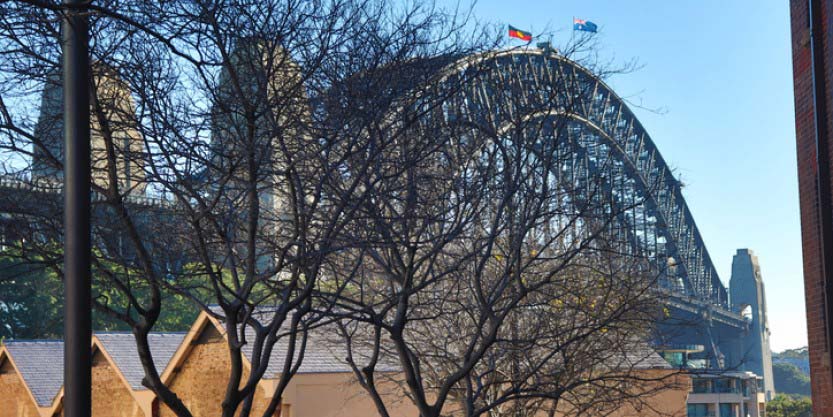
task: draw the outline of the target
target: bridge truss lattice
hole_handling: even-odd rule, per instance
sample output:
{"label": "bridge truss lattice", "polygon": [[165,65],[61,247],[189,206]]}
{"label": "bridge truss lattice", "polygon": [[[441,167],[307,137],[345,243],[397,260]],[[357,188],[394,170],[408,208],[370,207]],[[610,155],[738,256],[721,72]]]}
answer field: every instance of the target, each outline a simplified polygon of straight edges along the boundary
{"label": "bridge truss lattice", "polygon": [[[694,300],[701,305],[730,310],[726,287],[721,282],[682,193],[680,183],[637,118],[624,101],[606,84],[586,68],[551,51],[528,49],[520,49],[462,58],[442,68],[440,80],[433,88],[443,89],[443,85],[465,85],[464,90],[442,106],[446,118],[450,120],[460,116],[489,118],[488,123],[498,129],[520,119],[560,119],[561,127],[541,130],[541,141],[553,137],[552,129],[563,129],[559,134],[569,138],[574,156],[565,170],[584,170],[579,177],[591,178],[601,170],[605,170],[606,185],[622,206],[633,207],[619,216],[620,226],[636,250],[653,258],[658,265],[671,265],[661,284],[675,296]],[[476,70],[475,82],[461,82],[462,77],[471,77]],[[628,205],[637,200],[645,203]]]}

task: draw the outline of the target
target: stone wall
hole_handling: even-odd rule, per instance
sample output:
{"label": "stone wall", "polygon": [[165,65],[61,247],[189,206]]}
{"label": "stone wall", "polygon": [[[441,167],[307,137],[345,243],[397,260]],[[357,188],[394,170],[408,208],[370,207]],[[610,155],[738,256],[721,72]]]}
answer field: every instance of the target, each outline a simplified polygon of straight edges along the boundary
{"label": "stone wall", "polygon": [[[353,373],[322,373],[320,374],[300,374],[295,376],[287,390],[285,397],[285,402],[289,403],[289,410],[288,417],[370,417],[379,415],[374,402],[361,386],[356,382]],[[389,413],[393,417],[407,417],[420,415],[418,410],[396,385],[380,381],[381,390],[386,396],[384,401]]]}
{"label": "stone wall", "polygon": [[0,417],[39,417],[37,408],[33,400],[29,394],[22,380],[10,362],[7,360],[0,359],[4,363],[0,363]]}
{"label": "stone wall", "polygon": [[97,352],[93,357],[92,380],[92,415],[96,417],[145,417],[141,409],[131,393],[130,389],[119,375],[117,371],[101,352]]}
{"label": "stone wall", "polygon": [[[195,342],[180,368],[175,373],[169,383],[170,388],[174,391],[192,413],[194,417],[218,417],[221,413],[221,404],[225,396],[225,390],[230,371],[228,348],[226,342],[213,326],[209,324],[203,333]],[[264,396],[263,389],[259,387],[256,392],[251,416],[261,416],[268,403]],[[160,417],[176,417],[175,413],[163,404],[160,408]],[[248,372],[244,374],[243,382],[247,378]]]}

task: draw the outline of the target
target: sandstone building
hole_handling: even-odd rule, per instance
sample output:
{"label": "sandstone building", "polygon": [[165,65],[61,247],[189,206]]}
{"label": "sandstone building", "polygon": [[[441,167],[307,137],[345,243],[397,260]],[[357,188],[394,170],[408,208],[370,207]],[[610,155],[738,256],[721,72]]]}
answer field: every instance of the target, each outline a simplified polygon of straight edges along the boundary
{"label": "sandstone building", "polygon": [[[149,336],[153,356],[164,382],[177,394],[196,417],[219,416],[230,366],[224,324],[207,313],[201,313],[188,333],[157,333]],[[361,417],[378,415],[372,400],[355,381],[352,371],[343,360],[346,354],[340,346],[327,341],[327,336],[314,332],[309,337],[303,364],[286,389],[276,417]],[[12,341],[0,346],[0,417],[62,417],[63,344],[59,341]],[[142,385],[143,372],[132,333],[98,333],[93,336],[92,417],[171,417],[175,414],[155,398],[154,394]],[[643,407],[626,406],[614,411],[606,410],[605,415],[624,417],[649,415],[684,416],[691,384],[689,378],[673,368],[654,352],[642,349],[625,360],[638,360],[634,369],[645,374],[646,381],[673,378],[675,388],[659,391],[645,398]],[[251,415],[259,417],[267,407],[280,376],[280,361],[286,356],[286,346],[278,342],[263,380],[258,385]],[[396,385],[390,382],[386,401],[392,416],[415,416],[419,413]],[[251,347],[243,348],[246,373],[250,369]],[[395,378],[395,368],[382,368]],[[567,412],[558,415],[571,415]]]}
{"label": "sandstone building", "polygon": [[[153,355],[163,381],[177,394],[196,417],[212,417],[220,414],[230,362],[223,323],[203,311],[187,333],[159,333],[148,335]],[[316,331],[309,336],[303,364],[286,389],[275,417],[360,417],[378,415],[372,400],[355,381],[352,371],[343,359],[347,354],[340,345],[329,342],[324,332]],[[62,341],[12,341],[0,346],[0,417],[62,417],[63,345]],[[142,385],[144,375],[132,333],[102,333],[93,336],[92,417],[171,417],[175,414],[156,399],[153,393]],[[649,380],[674,379],[674,388],[659,391],[645,398],[643,407],[626,406],[612,412],[608,409],[604,415],[623,417],[650,415],[684,416],[691,384],[689,378],[672,367],[646,346],[625,360],[639,361],[630,365]],[[271,399],[280,376],[281,360],[286,356],[286,345],[279,342],[275,347],[269,367],[256,392],[251,416],[260,417]],[[394,383],[389,383],[386,402],[393,417],[415,416],[419,413]],[[243,348],[245,373],[250,370],[251,345]],[[395,379],[395,367],[382,368]]]}
{"label": "sandstone building", "polygon": [[[371,416],[378,414],[372,401],[354,380],[352,371],[342,359],[345,354],[315,335],[310,335],[302,365],[287,387],[280,406],[280,417],[306,417]],[[230,369],[229,357],[223,324],[215,318],[203,312],[199,316],[185,338],[162,376],[163,381],[178,395],[194,414],[194,417],[205,417],[219,415],[225,391],[225,384],[216,382],[227,380]],[[286,354],[286,346],[279,341],[275,348],[268,368],[256,392],[251,416],[260,416],[266,408],[278,383],[282,361]],[[392,416],[415,416],[419,414],[414,406],[403,399],[393,402],[400,406],[392,408]],[[247,345],[244,349],[246,377],[250,368],[251,346]],[[174,417],[174,413],[163,405],[159,417]]]}
{"label": "sandstone building", "polygon": [[61,341],[42,340],[40,341],[19,341],[7,342],[0,346],[0,417],[50,417],[60,402],[59,397],[63,379],[63,345]]}

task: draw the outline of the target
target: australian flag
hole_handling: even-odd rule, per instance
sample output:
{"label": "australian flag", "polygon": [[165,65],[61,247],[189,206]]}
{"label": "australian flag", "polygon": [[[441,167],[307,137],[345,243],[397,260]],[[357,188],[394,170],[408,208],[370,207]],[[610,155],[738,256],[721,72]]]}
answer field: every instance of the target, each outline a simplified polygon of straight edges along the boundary
{"label": "australian flag", "polygon": [[574,30],[579,31],[583,31],[595,33],[597,32],[597,26],[595,23],[585,20],[574,18]]}

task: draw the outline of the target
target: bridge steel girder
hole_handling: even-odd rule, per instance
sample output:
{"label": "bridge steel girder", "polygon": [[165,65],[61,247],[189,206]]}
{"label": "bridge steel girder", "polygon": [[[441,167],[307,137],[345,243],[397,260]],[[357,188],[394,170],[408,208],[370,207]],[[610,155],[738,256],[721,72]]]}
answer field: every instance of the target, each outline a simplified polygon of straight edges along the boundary
{"label": "bridge steel girder", "polygon": [[[570,111],[564,111],[561,116],[568,116],[595,133],[595,139],[609,148],[610,155],[621,161],[623,172],[646,197],[647,212],[656,218],[652,229],[655,247],[659,238],[664,238],[665,256],[672,257],[677,263],[677,275],[684,283],[683,288],[674,294],[675,300],[687,300],[693,305],[718,310],[718,316],[736,326],[742,327],[743,323],[738,314],[731,310],[726,288],[720,280],[691,213],[684,199],[679,183],[642,125],[621,98],[601,80],[584,67],[564,57],[542,50],[518,49],[463,58],[442,69],[442,76],[435,86],[464,74],[469,69],[478,66],[483,74],[479,80],[471,84],[457,103],[449,103],[448,107],[465,107],[464,111],[470,114],[488,115],[491,124],[498,126],[509,123],[519,115],[526,117],[539,117],[552,115],[552,107],[543,111],[534,104],[551,102],[553,93],[557,103],[572,101]],[[494,102],[493,90],[511,86],[519,87],[510,103]],[[664,262],[665,258],[656,261]]]}
{"label": "bridge steel girder", "polygon": [[[645,195],[644,228],[648,214],[655,218],[650,227],[652,242],[646,242],[650,233],[644,232],[644,243],[627,218],[621,219],[627,228],[626,232],[636,246],[653,244],[656,249],[662,237],[664,250],[657,262],[665,262],[670,255],[679,263],[676,277],[682,278],[684,286],[671,297],[678,303],[683,301],[700,309],[712,309],[722,320],[743,328],[742,320],[737,312],[732,311],[725,286],[721,282],[681,191],[680,185],[651,139],[631,110],[606,84],[587,69],[564,57],[543,50],[517,49],[508,51],[494,52],[447,61],[452,63],[437,68],[439,79],[423,89],[441,88],[444,82],[462,74],[474,67],[486,65],[485,77],[467,85],[457,102],[448,103],[449,110],[461,110],[491,118],[493,126],[507,125],[517,114],[526,117],[569,117],[594,135],[570,139],[580,158],[592,169],[598,169],[584,140],[606,146],[610,156],[621,163],[621,172],[634,191]],[[39,194],[51,197],[60,195],[60,190],[11,179],[0,179],[0,189],[25,195]],[[136,199],[134,205],[162,213],[175,208],[170,203],[151,199]],[[514,85],[518,92],[509,103],[494,102],[494,90]],[[551,107],[544,109],[535,105],[549,101],[557,103],[555,110]],[[3,207],[0,211],[14,212],[13,207]]]}

